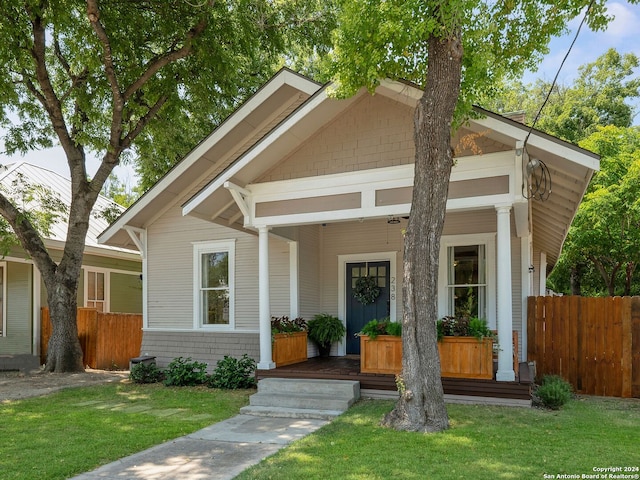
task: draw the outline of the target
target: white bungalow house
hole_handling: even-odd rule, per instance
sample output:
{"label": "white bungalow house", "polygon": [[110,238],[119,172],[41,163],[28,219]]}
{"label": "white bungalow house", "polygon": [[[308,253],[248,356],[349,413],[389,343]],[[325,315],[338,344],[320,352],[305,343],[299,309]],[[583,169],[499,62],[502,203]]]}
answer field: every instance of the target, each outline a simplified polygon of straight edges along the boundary
{"label": "white bungalow house", "polygon": [[[0,370],[31,370],[39,367],[41,352],[41,308],[47,306],[47,294],[40,272],[24,250],[17,246],[0,259]],[[98,244],[97,237],[108,225],[108,221],[100,215],[91,215],[85,245],[81,275],[79,279],[77,302],[79,307],[94,308],[103,312],[142,313],[141,260],[138,251]],[[15,183],[43,187],[68,206],[71,201],[71,184],[70,180],[50,170],[24,162],[0,166],[0,189],[10,194]],[[61,260],[67,233],[67,222],[60,220],[53,224],[43,241],[54,261]],[[94,208],[95,213],[114,208],[115,203],[100,195]]]}
{"label": "white bungalow house", "polygon": [[[347,326],[347,335],[331,352],[339,356],[360,352],[353,335],[370,318],[401,319],[403,235],[410,206],[414,172],[413,111],[422,91],[404,83],[384,81],[372,96],[364,90],[345,101],[331,98],[326,87],[286,69],[279,72],[217,128],[99,237],[101,243],[142,252],[144,328],[142,354],[154,355],[161,366],[178,356],[188,356],[212,365],[224,355],[248,354],[258,360],[260,369],[274,369],[271,347],[270,316],[311,317],[319,312],[337,315]],[[519,332],[521,360],[526,360],[526,298],[545,293],[546,274],[556,261],[574,214],[599,160],[595,154],[534,130],[523,147],[530,129],[519,123],[479,108],[482,119],[472,120],[454,138],[456,161],[452,174],[440,259],[438,310],[443,317],[465,306],[475,315],[486,318],[501,338],[511,339],[512,329]],[[381,293],[374,303],[364,306],[353,298],[352,289],[358,276],[375,276]],[[528,198],[532,167],[545,164],[553,189],[545,200]],[[511,341],[500,342],[497,381],[514,380]]]}

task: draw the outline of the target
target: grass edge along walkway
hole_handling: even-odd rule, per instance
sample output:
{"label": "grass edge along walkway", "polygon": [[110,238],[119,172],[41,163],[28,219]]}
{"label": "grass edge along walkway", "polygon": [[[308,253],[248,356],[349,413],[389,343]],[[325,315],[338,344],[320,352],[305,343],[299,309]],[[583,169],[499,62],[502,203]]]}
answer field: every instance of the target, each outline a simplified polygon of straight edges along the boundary
{"label": "grass edge along walkway", "polygon": [[122,383],[68,389],[46,396],[0,403],[0,437],[11,441],[0,442],[0,470],[2,480],[65,479],[167,441],[190,433],[238,414],[240,408],[248,403],[248,397],[256,390],[241,390],[235,391],[211,389],[204,387],[166,387],[161,384],[141,385],[123,381]]}
{"label": "grass edge along walkway", "polygon": [[[240,475],[239,480],[285,478],[289,480],[334,479],[361,480],[398,478],[407,479],[518,479],[569,478],[562,475],[598,475],[598,468],[614,467],[629,468],[628,474],[637,475],[640,462],[640,399],[621,399],[582,397],[572,401],[559,411],[493,406],[447,405],[452,428],[444,433],[429,435],[385,429],[378,425],[380,419],[394,404],[388,401],[361,401],[340,417],[311,435],[293,444]],[[610,477],[608,473],[598,478],[634,478],[630,477]]]}

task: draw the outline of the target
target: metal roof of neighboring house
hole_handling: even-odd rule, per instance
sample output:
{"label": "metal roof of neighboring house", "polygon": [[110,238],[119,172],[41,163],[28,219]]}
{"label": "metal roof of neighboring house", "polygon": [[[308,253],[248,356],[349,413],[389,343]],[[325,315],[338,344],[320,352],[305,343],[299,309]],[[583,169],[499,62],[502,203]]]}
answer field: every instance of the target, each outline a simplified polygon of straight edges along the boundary
{"label": "metal roof of neighboring house", "polygon": [[[24,181],[34,185],[40,185],[55,193],[64,204],[71,205],[71,181],[59,174],[50,170],[24,162],[19,162],[11,164],[3,165],[0,171],[0,184],[6,191],[14,181]],[[110,225],[102,216],[91,213],[88,230],[85,242],[85,252],[89,254],[118,257],[137,260],[139,256],[139,252],[129,249],[99,244],[97,238],[101,232]],[[49,234],[44,240],[47,247],[54,249],[62,249],[66,240],[67,230],[66,217],[64,221],[59,221],[51,226]],[[100,212],[115,205],[123,212],[124,208],[100,194],[92,212]]]}

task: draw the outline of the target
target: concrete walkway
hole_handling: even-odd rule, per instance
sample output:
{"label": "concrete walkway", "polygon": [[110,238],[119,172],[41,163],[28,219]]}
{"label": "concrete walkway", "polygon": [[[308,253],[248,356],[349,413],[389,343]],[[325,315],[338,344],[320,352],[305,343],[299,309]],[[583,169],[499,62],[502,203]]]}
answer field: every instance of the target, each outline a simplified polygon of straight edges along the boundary
{"label": "concrete walkway", "polygon": [[239,415],[183,437],[173,440],[103,466],[93,471],[76,476],[72,480],[191,480],[210,479],[215,480],[232,479],[244,470],[276,452],[293,441],[308,435],[329,422],[327,420],[261,417],[249,415]]}

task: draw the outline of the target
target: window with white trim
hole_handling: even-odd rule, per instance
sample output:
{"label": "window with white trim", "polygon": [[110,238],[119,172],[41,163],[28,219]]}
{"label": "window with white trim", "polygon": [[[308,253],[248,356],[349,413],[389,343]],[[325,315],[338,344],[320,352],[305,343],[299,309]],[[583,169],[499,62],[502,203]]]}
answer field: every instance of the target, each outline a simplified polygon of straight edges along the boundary
{"label": "window with white trim", "polygon": [[90,270],[86,270],[85,277],[86,287],[85,306],[88,308],[94,308],[100,312],[106,312],[108,308],[106,301],[107,282],[108,276],[105,272]]}
{"label": "window with white trim", "polygon": [[234,241],[221,241],[194,245],[194,311],[196,316],[194,324],[197,328],[233,328],[234,324],[233,310],[234,302],[234,280],[235,246]]}
{"label": "window with white trim", "polygon": [[458,317],[470,317],[487,318],[487,279],[485,245],[467,245],[449,246],[447,250],[447,263],[448,275],[447,282],[448,314]]}

